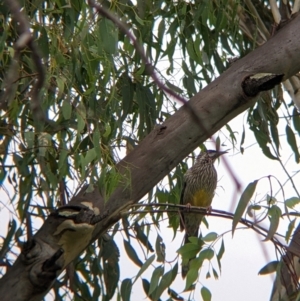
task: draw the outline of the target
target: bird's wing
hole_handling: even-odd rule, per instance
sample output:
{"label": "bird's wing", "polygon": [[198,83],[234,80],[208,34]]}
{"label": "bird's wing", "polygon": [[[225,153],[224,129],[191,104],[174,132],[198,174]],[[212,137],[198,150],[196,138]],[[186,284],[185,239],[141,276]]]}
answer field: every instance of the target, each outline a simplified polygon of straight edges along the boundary
{"label": "bird's wing", "polygon": [[184,181],[181,193],[180,202],[181,205],[184,205],[183,200],[186,187],[187,184],[186,181]]}
{"label": "bird's wing", "polygon": [[[186,181],[184,181],[183,186],[181,193],[180,202],[181,205],[185,205],[183,201],[184,201],[183,198],[184,200],[184,195],[187,183],[186,185]],[[184,214],[182,214],[182,210],[183,211],[181,208],[180,213],[180,228],[182,232],[185,228],[184,221]]]}

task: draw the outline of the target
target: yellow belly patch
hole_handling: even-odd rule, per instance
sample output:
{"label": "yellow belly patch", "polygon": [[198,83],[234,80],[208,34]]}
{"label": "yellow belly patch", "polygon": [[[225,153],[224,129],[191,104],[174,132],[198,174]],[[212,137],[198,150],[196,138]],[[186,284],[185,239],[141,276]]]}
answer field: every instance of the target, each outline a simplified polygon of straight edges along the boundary
{"label": "yellow belly patch", "polygon": [[212,196],[206,192],[206,191],[202,189],[202,190],[197,191],[194,195],[191,204],[193,206],[204,207],[208,207],[211,205],[212,201]]}

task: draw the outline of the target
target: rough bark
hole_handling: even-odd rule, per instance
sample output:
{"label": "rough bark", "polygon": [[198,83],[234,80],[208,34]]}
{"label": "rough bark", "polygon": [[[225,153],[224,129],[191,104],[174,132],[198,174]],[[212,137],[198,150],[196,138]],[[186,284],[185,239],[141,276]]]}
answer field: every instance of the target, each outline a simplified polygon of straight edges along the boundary
{"label": "rough bark", "polygon": [[117,166],[118,170],[127,180],[120,184],[110,197],[105,206],[102,197],[96,188],[93,192],[88,192],[85,188],[66,205],[50,215],[42,227],[26,245],[15,263],[0,281],[0,292],[1,300],[29,301],[40,300],[49,290],[55,279],[71,261],[75,258],[92,242],[102,234],[114,223],[120,218],[120,212],[129,205],[137,202],[181,161],[185,157],[199,145],[229,121],[255,103],[256,97],[244,94],[245,80],[255,75],[265,73],[272,74],[272,78],[284,80],[297,73],[300,69],[300,17],[297,16],[266,43],[243,58],[237,61],[218,78],[197,94],[189,102],[190,106],[200,119],[201,125],[192,118],[188,108],[182,107],[162,125],[157,127],[127,156]]}

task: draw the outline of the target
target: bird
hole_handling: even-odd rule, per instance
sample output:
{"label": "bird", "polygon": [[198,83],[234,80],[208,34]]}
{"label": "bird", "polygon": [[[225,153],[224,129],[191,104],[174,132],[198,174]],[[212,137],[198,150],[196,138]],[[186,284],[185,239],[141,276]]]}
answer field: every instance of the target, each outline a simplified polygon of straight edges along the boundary
{"label": "bird", "polygon": [[[185,173],[184,178],[183,187],[181,192],[180,205],[195,206],[210,209],[217,183],[217,173],[214,164],[216,159],[228,151],[206,150],[200,153],[196,160],[195,164]],[[197,213],[190,213],[185,209],[186,214],[182,209],[181,214],[180,223],[181,231],[185,230],[184,244],[190,243],[189,237],[198,237],[199,227],[204,215]],[[191,258],[188,263],[182,265],[182,276],[184,279],[188,272]]]}

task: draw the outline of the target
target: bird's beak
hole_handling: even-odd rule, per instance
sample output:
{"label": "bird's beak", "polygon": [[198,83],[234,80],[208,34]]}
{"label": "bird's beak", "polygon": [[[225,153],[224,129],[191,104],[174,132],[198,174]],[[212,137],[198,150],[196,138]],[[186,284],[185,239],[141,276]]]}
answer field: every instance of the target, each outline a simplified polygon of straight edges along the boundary
{"label": "bird's beak", "polygon": [[216,151],[214,152],[209,154],[210,157],[214,159],[216,159],[222,155],[228,152],[229,151]]}

